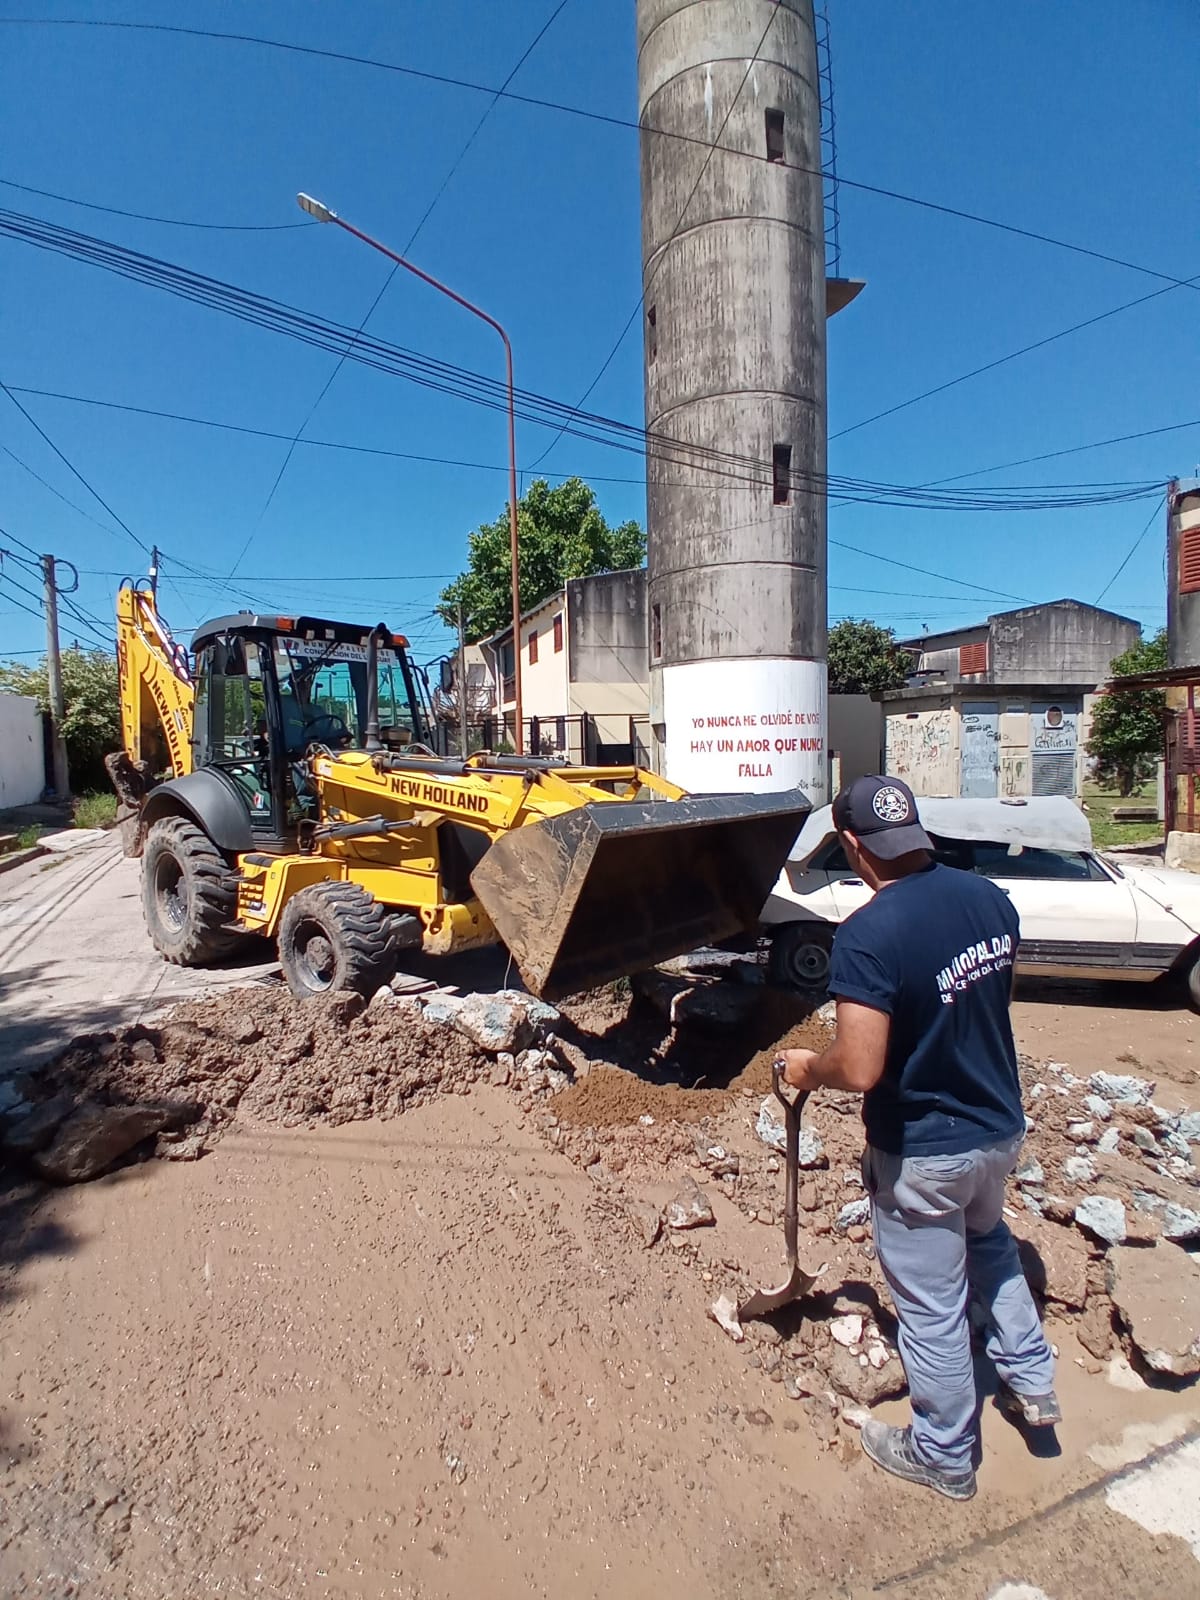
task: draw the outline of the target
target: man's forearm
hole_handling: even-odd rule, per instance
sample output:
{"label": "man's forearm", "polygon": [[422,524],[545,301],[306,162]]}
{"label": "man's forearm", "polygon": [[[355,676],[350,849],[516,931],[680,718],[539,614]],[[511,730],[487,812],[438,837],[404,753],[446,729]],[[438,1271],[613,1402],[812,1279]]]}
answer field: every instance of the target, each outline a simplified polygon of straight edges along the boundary
{"label": "man's forearm", "polygon": [[843,1090],[861,1094],[871,1083],[864,1081],[866,1075],[863,1064],[841,1038],[837,1039],[812,1062],[809,1068],[809,1075],[815,1085]]}

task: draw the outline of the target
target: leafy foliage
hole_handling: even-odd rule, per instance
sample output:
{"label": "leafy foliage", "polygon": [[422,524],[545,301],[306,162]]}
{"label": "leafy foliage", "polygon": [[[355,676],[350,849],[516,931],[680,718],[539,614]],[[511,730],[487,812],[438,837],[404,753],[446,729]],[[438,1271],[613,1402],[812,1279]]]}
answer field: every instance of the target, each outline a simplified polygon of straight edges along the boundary
{"label": "leafy foliage", "polygon": [[[545,479],[534,479],[518,505],[521,606],[527,611],[564,586],[569,579],[642,566],[646,552],[645,532],[634,520],[612,527],[597,508],[594,491],[577,476],[552,489]],[[457,622],[457,606],[462,606],[471,642],[503,630],[511,621],[512,602],[509,516],[506,510],[495,522],[483,524],[468,536],[468,569],[442,591],[438,613],[453,627]]]}
{"label": "leafy foliage", "polygon": [[[1116,787],[1123,798],[1131,795],[1140,783],[1152,776],[1162,752],[1167,699],[1161,690],[1111,690],[1102,696],[1095,706],[1087,749],[1095,764],[1095,779],[1104,787]],[[1117,677],[1164,669],[1167,665],[1167,638],[1165,628],[1149,640],[1144,639],[1111,661],[1112,676]]]}
{"label": "leafy foliage", "polygon": [[[61,665],[65,707],[64,733],[72,786],[79,789],[108,783],[101,758],[120,746],[120,719],[117,665],[115,657],[101,649],[84,650],[76,648],[62,652]],[[48,667],[44,656],[37,666],[0,661],[0,690],[36,698],[41,711],[49,711]]]}
{"label": "leafy foliage", "polygon": [[867,620],[844,619],[829,630],[828,645],[829,691],[840,694],[869,694],[902,687],[911,669],[911,656],[896,645],[893,631]]}

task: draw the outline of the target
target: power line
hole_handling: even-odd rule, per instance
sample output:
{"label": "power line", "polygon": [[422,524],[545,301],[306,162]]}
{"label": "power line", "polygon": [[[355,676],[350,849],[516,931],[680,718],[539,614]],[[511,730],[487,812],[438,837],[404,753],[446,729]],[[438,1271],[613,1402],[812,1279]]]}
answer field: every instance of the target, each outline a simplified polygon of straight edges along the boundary
{"label": "power line", "polygon": [[310,220],[281,224],[226,224],[158,216],[96,203],[0,177],[0,185],[70,205],[124,218],[165,225],[201,230],[228,232],[248,232],[257,233],[293,230],[317,226],[317,222]]}
{"label": "power line", "polygon": [[[407,256],[500,98],[569,0],[560,0],[554,10],[522,54],[497,93],[484,111],[416,225],[400,254]],[[261,510],[230,572],[232,577],[246,554],[276,494],[302,436],[342,369],[353,346],[353,342],[341,353],[299,428],[289,441],[288,448]],[[362,333],[400,269],[398,263],[393,263],[384,281],[358,325],[356,337]]]}
{"label": "power line", "polygon": [[[670,130],[640,125],[637,121],[511,90],[499,91],[494,86],[359,55],[258,36],[158,23],[126,22],[104,19],[25,18],[0,18],[0,26],[101,28],[140,32],[155,32],[252,45],[389,72],[444,86],[484,94],[634,132],[709,147],[710,141]],[[877,185],[838,176],[839,185],[970,222],[1182,286],[1188,281],[1123,258],[1000,220]],[[724,153],[763,163],[769,159],[759,152],[720,147]],[[774,161],[771,165],[822,178],[821,169]]]}
{"label": "power line", "polygon": [[[291,436],[282,432],[99,398],[21,385],[9,385],[14,393],[59,400],[273,440],[286,440]],[[1192,428],[1200,428],[1199,418],[1093,441],[932,480],[926,487],[936,487],[994,472]],[[306,438],[300,441],[305,446],[457,468],[506,473],[504,465],[409,452],[323,439]],[[645,474],[637,477],[589,474],[588,482],[644,486],[648,480]],[[546,478],[569,478],[581,474],[568,472],[546,472]],[[694,487],[656,478],[656,484],[669,487]],[[744,485],[749,492],[762,486],[755,483]],[[532,467],[519,468],[523,475],[532,472]],[[29,472],[33,470],[14,457]]]}
{"label": "power line", "polygon": [[[466,369],[411,352],[361,332],[124,248],[39,221],[0,211],[0,231],[104,268],[303,342],[345,353],[358,362],[489,409],[505,409],[504,385]],[[565,431],[595,443],[764,488],[774,480],[771,462],[687,442],[637,425],[590,413],[528,390],[518,390],[517,414],[537,425],[562,429],[562,418],[568,418]],[[789,475],[789,486],[811,496],[833,491],[846,498],[884,505],[919,505],[925,508],[962,510],[1063,509],[1132,500],[1157,492],[1158,483],[1090,485],[1083,494],[1049,495],[1046,486],[1010,486],[1007,497],[1001,492],[942,490],[932,495],[927,487],[881,484],[795,469]]]}
{"label": "power line", "polygon": [[1,379],[0,388],[21,413],[58,458],[135,544],[144,552],[149,553],[149,547],[134,533],[83,475],[68,459]]}
{"label": "power line", "polygon": [[1166,501],[1166,492],[1154,507],[1145,525],[1137,536],[1126,555],[1108,582],[1100,592],[1094,603],[1098,605],[1116,581],[1140,546]]}
{"label": "power line", "polygon": [[[582,407],[600,382],[641,310],[673,243],[680,233],[689,210],[747,82],[758,60],[776,16],[777,10],[773,5],[768,12],[768,20],[723,118],[715,138],[709,146],[699,172],[689,191],[670,235],[660,247],[648,280],[643,285],[635,305],[604,360],[577,403],[575,409]],[[564,434],[564,424],[532,465],[537,468],[553,450]]]}
{"label": "power line", "polygon": [[[1182,285],[1170,284],[1088,318],[939,384],[829,435],[830,443],[886,418],[1028,354],[1168,293]],[[1200,284],[1199,275],[1189,281],[1186,287]]]}

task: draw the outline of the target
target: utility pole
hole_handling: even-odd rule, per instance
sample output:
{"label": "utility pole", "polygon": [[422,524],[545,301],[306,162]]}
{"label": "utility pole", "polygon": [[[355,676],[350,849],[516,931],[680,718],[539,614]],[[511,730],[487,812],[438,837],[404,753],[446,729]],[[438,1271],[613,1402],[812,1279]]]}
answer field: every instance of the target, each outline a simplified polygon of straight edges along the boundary
{"label": "utility pole", "polygon": [[466,645],[463,607],[460,601],[457,607],[458,641],[458,687],[461,757],[465,760],[468,754],[468,690],[466,660]]}
{"label": "utility pole", "polygon": [[47,668],[52,730],[53,787],[58,800],[67,800],[70,794],[67,756],[63,730],[65,707],[61,670],[57,601],[56,564],[54,555],[46,554],[42,558],[44,580],[47,639]]}

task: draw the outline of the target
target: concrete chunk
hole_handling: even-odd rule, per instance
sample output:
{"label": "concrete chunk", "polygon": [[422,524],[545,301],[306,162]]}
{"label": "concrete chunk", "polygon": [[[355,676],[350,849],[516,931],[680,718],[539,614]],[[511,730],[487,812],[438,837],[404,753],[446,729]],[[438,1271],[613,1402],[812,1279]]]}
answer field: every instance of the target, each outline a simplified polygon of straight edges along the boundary
{"label": "concrete chunk", "polygon": [[1117,1246],[1108,1255],[1107,1278],[1108,1292],[1136,1348],[1153,1371],[1180,1377],[1200,1375],[1200,1265],[1184,1251],[1169,1250],[1161,1243],[1148,1248]]}
{"label": "concrete chunk", "polygon": [[1093,1093],[1111,1102],[1122,1102],[1149,1105],[1156,1087],[1154,1082],[1136,1076],[1097,1072],[1090,1075],[1087,1082]]}
{"label": "concrete chunk", "polygon": [[1109,1245],[1118,1245],[1125,1241],[1127,1228],[1125,1207],[1119,1200],[1105,1195],[1090,1195],[1075,1207],[1075,1220],[1077,1225]]}

